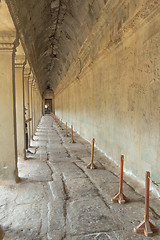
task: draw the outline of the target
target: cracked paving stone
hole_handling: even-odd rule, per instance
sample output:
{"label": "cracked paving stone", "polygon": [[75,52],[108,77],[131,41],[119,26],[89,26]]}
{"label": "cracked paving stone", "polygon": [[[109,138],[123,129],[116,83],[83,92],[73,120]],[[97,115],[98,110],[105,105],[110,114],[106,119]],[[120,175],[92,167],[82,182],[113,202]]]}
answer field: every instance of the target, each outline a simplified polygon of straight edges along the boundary
{"label": "cracked paving stone", "polygon": [[28,179],[34,181],[34,180],[38,182],[39,181],[48,181],[52,180],[51,174],[51,170],[50,169],[46,163],[46,162],[41,161],[32,159],[32,160],[27,161],[25,162],[21,162],[19,165],[19,166],[21,170],[19,172],[19,177],[23,179],[23,178]]}
{"label": "cracked paving stone", "polygon": [[[98,169],[92,171],[86,168],[87,165],[90,161],[91,144],[86,141],[75,133],[76,144],[70,144],[70,139],[64,136],[65,132],[58,127],[51,116],[44,116],[41,120],[31,145],[35,148],[35,153],[31,156],[27,156],[27,160],[19,159],[18,165],[18,169],[21,182],[17,184],[0,186],[1,197],[0,200],[0,236],[4,240],[136,240],[142,240],[147,238],[142,234],[137,234],[132,231],[143,219],[144,215],[144,196],[136,192],[134,188],[130,186],[125,177],[124,186],[125,195],[130,198],[130,202],[123,205],[116,204],[111,202],[111,198],[118,192],[119,184],[119,167],[110,161],[100,152],[95,147],[95,159]],[[150,220],[158,227],[160,224],[160,217],[158,214],[160,210],[160,205],[155,196],[151,196]],[[137,186],[134,181],[129,180],[138,191],[144,193],[144,190]],[[159,233],[153,236],[155,240],[159,240]]]}
{"label": "cracked paving stone", "polygon": [[68,203],[67,220],[67,233],[74,235],[78,233],[81,234],[96,232],[106,231],[112,230],[116,230],[121,229],[121,225],[115,222],[115,221],[111,214],[109,209],[106,206],[100,197],[92,197],[89,199],[82,199]]}
{"label": "cracked paving stone", "polygon": [[54,173],[54,171],[58,172],[62,172],[64,177],[64,178],[68,179],[66,178],[82,178],[87,177],[83,172],[83,171],[76,166],[76,165],[71,162],[65,162],[67,161],[63,162],[63,165],[60,161],[60,163],[57,163],[51,164],[51,167]]}
{"label": "cracked paving stone", "polygon": [[79,182],[79,179],[75,178],[66,179],[66,185],[68,192],[70,198],[76,200],[76,199],[85,198],[83,197],[88,198],[97,196],[98,194],[97,190],[89,180],[89,179],[85,177],[86,178],[81,178]]}
{"label": "cracked paving stone", "polygon": [[97,233],[95,234],[90,234],[78,236],[71,237],[71,236],[68,238],[63,239],[65,240],[110,240],[110,238],[107,233]]}

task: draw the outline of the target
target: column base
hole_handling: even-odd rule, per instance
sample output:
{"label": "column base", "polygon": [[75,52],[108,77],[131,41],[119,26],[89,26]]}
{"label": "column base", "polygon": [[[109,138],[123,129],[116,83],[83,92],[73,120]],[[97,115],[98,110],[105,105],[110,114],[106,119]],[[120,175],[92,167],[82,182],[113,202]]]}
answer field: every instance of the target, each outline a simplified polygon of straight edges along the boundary
{"label": "column base", "polygon": [[18,183],[20,182],[20,178],[18,176],[18,169],[14,170],[4,168],[0,170],[0,183],[7,184],[11,184]]}

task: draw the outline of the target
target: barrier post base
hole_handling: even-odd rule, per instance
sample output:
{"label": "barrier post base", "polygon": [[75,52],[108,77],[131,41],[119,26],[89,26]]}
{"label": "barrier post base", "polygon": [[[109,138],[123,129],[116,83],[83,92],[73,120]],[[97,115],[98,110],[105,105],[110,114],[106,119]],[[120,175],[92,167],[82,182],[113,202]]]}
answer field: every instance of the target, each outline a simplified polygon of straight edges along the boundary
{"label": "barrier post base", "polygon": [[90,169],[97,169],[96,165],[93,163],[89,163],[91,164],[87,165],[87,168]]}
{"label": "barrier post base", "polygon": [[134,227],[134,232],[139,233],[145,233],[143,234],[147,237],[150,237],[154,235],[152,234],[159,231],[158,228],[153,225],[150,221],[146,220],[145,220],[139,224],[135,229]]}
{"label": "barrier post base", "polygon": [[127,201],[127,197],[122,193],[120,193],[116,194],[112,199],[111,198],[112,202],[118,202],[119,204],[123,204]]}

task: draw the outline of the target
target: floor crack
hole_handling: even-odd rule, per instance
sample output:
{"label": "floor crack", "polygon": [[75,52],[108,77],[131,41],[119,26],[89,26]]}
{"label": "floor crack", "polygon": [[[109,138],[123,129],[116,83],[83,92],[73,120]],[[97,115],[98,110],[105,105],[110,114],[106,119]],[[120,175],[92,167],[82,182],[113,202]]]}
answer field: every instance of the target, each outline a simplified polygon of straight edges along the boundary
{"label": "floor crack", "polygon": [[76,162],[73,163],[84,173],[84,174],[88,179],[93,186],[94,186],[96,190],[98,195],[104,203],[107,208],[110,209],[112,209],[110,207],[106,202],[104,198],[97,187],[91,180],[90,178],[83,169],[79,166],[78,166]]}
{"label": "floor crack", "polygon": [[67,201],[70,199],[66,184],[65,183],[64,177],[62,173],[61,175],[62,182],[63,186],[64,198],[64,206],[63,204],[64,214],[65,224],[64,237],[63,235],[62,240],[66,238],[66,229],[67,215]]}

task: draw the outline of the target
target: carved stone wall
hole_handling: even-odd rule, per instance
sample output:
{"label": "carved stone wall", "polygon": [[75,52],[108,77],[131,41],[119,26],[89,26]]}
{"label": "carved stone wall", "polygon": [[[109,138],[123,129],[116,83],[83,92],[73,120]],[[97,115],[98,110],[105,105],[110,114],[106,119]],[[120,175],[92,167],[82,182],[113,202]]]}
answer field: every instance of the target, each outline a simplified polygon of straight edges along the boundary
{"label": "carved stone wall", "polygon": [[[158,181],[160,173],[159,153],[160,141],[160,125],[159,121],[160,117],[160,45],[160,7],[157,1],[149,1],[145,6],[145,1],[141,1],[143,5],[139,6],[137,1],[137,7],[130,1],[126,1],[127,5],[120,4],[115,8],[113,17],[109,16],[106,12],[102,13],[100,22],[97,22],[89,35],[79,53],[79,58],[77,58],[77,65],[71,65],[68,72],[62,82],[62,86],[58,88],[55,98],[56,110],[56,114],[65,121],[74,125],[74,127],[82,136],[91,141],[93,137],[96,139],[96,145],[111,159],[119,164],[120,155],[125,154],[126,161],[125,168],[127,171],[143,180],[145,171],[147,170],[151,171],[152,177]],[[108,3],[113,11],[113,0]],[[107,17],[110,21],[110,24],[106,24]],[[76,71],[78,65],[80,72]]]}

